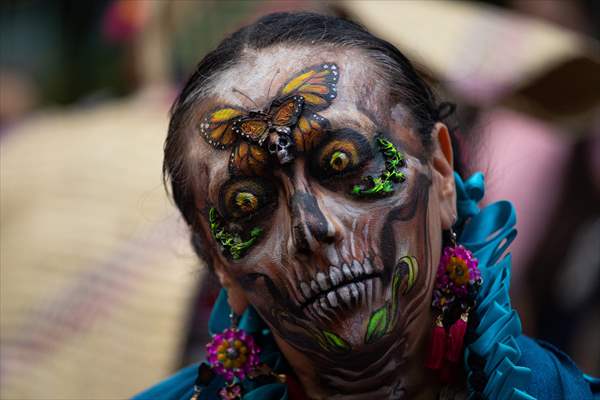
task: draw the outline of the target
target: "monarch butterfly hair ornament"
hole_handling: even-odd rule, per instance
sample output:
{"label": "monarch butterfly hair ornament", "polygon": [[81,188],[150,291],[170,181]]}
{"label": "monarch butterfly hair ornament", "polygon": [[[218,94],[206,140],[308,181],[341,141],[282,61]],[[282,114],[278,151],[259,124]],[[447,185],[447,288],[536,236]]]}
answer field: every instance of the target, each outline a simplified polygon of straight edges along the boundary
{"label": "monarch butterfly hair ornament", "polygon": [[316,113],[329,107],[337,95],[337,84],[339,73],[337,65],[332,63],[324,63],[307,68],[300,72],[281,87],[276,96],[264,110],[246,110],[242,108],[227,105],[216,108],[203,117],[199,125],[200,132],[207,142],[216,148],[222,150],[232,148],[230,158],[229,166],[231,174],[250,176],[263,175],[270,157],[276,158],[281,165],[293,161],[295,152],[306,152],[318,144],[329,126],[329,121]]}

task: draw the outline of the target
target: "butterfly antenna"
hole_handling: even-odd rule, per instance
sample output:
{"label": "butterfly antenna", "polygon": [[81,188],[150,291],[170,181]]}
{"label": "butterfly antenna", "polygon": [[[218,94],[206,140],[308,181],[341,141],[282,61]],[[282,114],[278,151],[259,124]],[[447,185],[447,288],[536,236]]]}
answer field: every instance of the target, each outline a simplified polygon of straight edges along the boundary
{"label": "butterfly antenna", "polygon": [[279,68],[278,68],[275,73],[270,83],[268,91],[267,98],[270,98],[270,93],[272,86],[273,83],[277,75],[279,74],[280,70]]}
{"label": "butterfly antenna", "polygon": [[250,97],[246,94],[236,88],[234,88],[232,89],[234,93],[237,93],[241,95],[250,101],[256,108],[257,109],[259,108],[256,102]]}

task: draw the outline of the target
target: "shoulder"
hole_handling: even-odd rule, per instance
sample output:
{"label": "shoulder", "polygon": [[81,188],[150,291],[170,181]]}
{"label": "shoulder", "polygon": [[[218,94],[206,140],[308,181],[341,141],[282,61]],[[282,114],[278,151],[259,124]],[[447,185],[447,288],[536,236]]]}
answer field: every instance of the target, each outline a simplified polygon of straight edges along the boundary
{"label": "shoulder", "polygon": [[552,345],[546,342],[532,339],[523,335],[517,339],[521,352],[521,357],[518,365],[531,369],[532,374],[528,389],[528,393],[539,399],[564,399],[568,398],[579,399],[591,399],[600,397],[600,391],[598,385],[598,380],[584,375],[567,355]]}

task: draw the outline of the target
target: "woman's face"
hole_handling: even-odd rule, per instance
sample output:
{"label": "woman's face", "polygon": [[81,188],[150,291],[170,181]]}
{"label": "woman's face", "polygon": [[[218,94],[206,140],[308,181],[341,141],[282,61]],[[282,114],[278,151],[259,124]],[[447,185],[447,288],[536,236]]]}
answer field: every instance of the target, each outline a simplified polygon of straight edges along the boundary
{"label": "woman's face", "polygon": [[199,166],[195,192],[199,212],[197,229],[205,236],[214,267],[232,296],[245,297],[263,317],[277,336],[306,355],[332,360],[356,351],[372,352],[378,346],[400,345],[405,353],[418,344],[430,323],[429,312],[434,271],[440,256],[441,230],[450,227],[455,214],[451,156],[445,127],[439,123],[433,131],[433,149],[426,151],[413,127],[410,114],[401,104],[390,104],[388,86],[367,57],[358,51],[311,48],[273,48],[243,55],[241,62],[220,75],[193,113],[189,127],[191,134],[190,154]]}

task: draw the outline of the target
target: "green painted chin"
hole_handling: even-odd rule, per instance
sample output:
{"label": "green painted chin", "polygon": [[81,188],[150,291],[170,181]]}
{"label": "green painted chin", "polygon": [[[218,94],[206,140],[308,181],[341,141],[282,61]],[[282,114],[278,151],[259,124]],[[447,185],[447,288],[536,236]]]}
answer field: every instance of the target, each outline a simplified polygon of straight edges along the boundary
{"label": "green painted chin", "polygon": [[[343,333],[337,333],[327,330],[314,330],[314,334],[320,346],[327,352],[342,354],[350,352],[354,349],[352,343],[356,343],[355,346],[360,346],[373,344],[380,340],[392,332],[398,320],[398,314],[399,304],[401,297],[407,295],[413,287],[418,276],[419,268],[416,258],[412,256],[405,256],[399,260],[393,272],[391,287],[391,298],[381,306],[370,314],[367,318],[363,320],[361,331],[365,332],[362,341],[357,341]],[[345,329],[341,329],[341,332],[349,332]],[[352,329],[352,326],[348,326],[347,329]]]}

